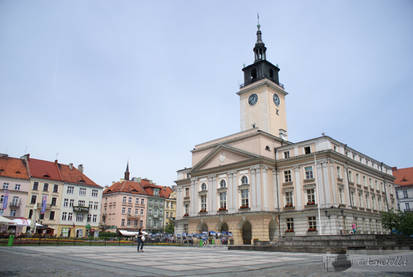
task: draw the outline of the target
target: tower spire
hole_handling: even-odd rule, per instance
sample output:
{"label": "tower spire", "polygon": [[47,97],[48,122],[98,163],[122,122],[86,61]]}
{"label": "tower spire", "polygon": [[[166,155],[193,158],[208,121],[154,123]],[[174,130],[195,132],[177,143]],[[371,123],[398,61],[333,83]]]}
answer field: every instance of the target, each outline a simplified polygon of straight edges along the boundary
{"label": "tower spire", "polygon": [[259,15],[257,12],[257,31],[256,36],[257,34],[257,40],[255,46],[253,50],[255,55],[255,62],[262,60],[266,60],[266,49],[265,45],[262,40],[262,33],[260,29],[261,26],[259,22]]}
{"label": "tower spire", "polygon": [[126,170],[124,174],[124,178],[125,180],[129,180],[130,175],[129,168],[129,162],[128,160]]}

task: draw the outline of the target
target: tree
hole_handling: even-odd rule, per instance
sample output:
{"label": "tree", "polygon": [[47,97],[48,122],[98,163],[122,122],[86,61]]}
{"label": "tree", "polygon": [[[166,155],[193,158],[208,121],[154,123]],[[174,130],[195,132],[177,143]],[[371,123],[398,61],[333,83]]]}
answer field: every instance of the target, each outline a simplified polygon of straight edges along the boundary
{"label": "tree", "polygon": [[408,211],[400,212],[394,212],[392,209],[391,211],[382,213],[382,223],[383,227],[387,229],[394,230],[399,233],[410,236],[411,235],[413,235],[413,213]]}
{"label": "tree", "polygon": [[175,223],[171,222],[165,227],[165,232],[168,233],[173,234],[174,232],[174,224]]}

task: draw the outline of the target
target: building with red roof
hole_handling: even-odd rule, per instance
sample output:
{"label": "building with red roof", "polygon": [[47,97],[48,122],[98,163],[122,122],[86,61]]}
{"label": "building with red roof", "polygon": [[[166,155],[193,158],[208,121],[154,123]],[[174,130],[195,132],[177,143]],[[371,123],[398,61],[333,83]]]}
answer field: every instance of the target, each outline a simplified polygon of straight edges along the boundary
{"label": "building with red roof", "polygon": [[[29,174],[24,160],[17,158],[10,157],[5,154],[0,154],[0,215],[5,216],[12,220],[25,216],[26,204],[28,197],[28,193],[30,189],[30,185]],[[23,226],[14,225],[10,226],[1,225],[0,232],[11,232],[19,235],[23,230]]]}
{"label": "building with red roof", "polygon": [[393,176],[396,178],[394,182],[396,186],[396,193],[398,200],[398,206],[401,211],[409,211],[413,210],[413,167],[406,168],[402,168],[398,169],[397,167],[393,167]]}

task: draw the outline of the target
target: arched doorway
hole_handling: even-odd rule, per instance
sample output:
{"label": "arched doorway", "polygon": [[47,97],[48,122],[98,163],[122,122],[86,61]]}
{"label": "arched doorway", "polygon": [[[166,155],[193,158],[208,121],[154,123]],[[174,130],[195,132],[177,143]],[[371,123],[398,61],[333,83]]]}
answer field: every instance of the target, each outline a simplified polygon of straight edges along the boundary
{"label": "arched doorway", "polygon": [[198,232],[200,233],[204,232],[208,232],[208,227],[206,223],[202,223],[199,225]]}
{"label": "arched doorway", "polygon": [[227,232],[229,231],[229,227],[228,227],[227,223],[222,223],[219,229],[219,232],[223,233],[221,232]]}
{"label": "arched doorway", "polygon": [[245,221],[242,226],[242,234],[243,244],[251,244],[252,233],[251,229],[252,229],[251,225],[249,221]]}
{"label": "arched doorway", "polygon": [[276,235],[276,223],[274,219],[272,219],[269,223],[269,240],[272,241],[273,241]]}

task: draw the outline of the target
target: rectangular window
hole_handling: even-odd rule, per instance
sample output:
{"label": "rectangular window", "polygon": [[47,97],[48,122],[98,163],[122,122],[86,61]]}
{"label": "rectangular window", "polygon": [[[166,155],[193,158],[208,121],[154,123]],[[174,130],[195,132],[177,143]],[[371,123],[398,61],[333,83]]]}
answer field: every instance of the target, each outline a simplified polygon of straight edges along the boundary
{"label": "rectangular window", "polygon": [[135,200],[135,204],[138,205],[139,203],[139,198],[136,198]]}
{"label": "rectangular window", "polygon": [[366,185],[366,176],[363,176],[363,185]]}
{"label": "rectangular window", "polygon": [[38,182],[34,182],[33,185],[33,190],[37,191],[38,189]]}
{"label": "rectangular window", "polygon": [[126,204],[127,197],[125,196],[124,195],[122,203],[125,204]]}
{"label": "rectangular window", "polygon": [[20,190],[21,185],[19,184],[15,184],[15,190],[18,191]]}
{"label": "rectangular window", "polygon": [[128,215],[132,214],[131,213],[131,208],[128,208]]}
{"label": "rectangular window", "polygon": [[306,179],[313,179],[313,173],[312,166],[307,166],[309,167],[305,167],[305,175]]}
{"label": "rectangular window", "polygon": [[8,183],[3,183],[3,190],[8,190],[9,183],[8,185]]}
{"label": "rectangular window", "polygon": [[284,154],[284,158],[287,159],[290,157],[290,152],[289,151],[285,151]]}
{"label": "rectangular window", "polygon": [[405,209],[406,211],[410,211],[410,206],[408,202],[406,202],[405,205]]}
{"label": "rectangular window", "polygon": [[249,191],[248,189],[245,189],[241,190],[241,202],[242,208],[248,208],[249,206]]}
{"label": "rectangular window", "polygon": [[354,193],[355,192],[351,191],[350,196],[350,205],[355,206],[354,199]]}
{"label": "rectangular window", "polygon": [[54,220],[55,211],[54,213],[54,211],[50,211],[49,220]]}
{"label": "rectangular window", "polygon": [[342,179],[341,174],[341,170],[340,166],[337,166],[337,177],[338,179]]}
{"label": "rectangular window", "polygon": [[93,222],[97,222],[97,215],[93,215]]}
{"label": "rectangular window", "polygon": [[140,220],[139,226],[142,228],[143,226],[143,220]]}
{"label": "rectangular window", "polygon": [[88,214],[87,218],[87,222],[90,222],[91,220],[92,215],[90,214]]}
{"label": "rectangular window", "polygon": [[44,218],[44,214],[41,213],[39,217],[39,219],[43,220]]}
{"label": "rectangular window", "polygon": [[220,195],[220,209],[226,210],[226,197],[227,193],[225,192],[221,192]]}
{"label": "rectangular window", "polygon": [[144,199],[141,199],[141,205],[144,205]]}
{"label": "rectangular window", "polygon": [[285,170],[284,173],[285,183],[288,183],[292,181],[291,174],[291,170]]}
{"label": "rectangular window", "polygon": [[92,209],[93,205],[93,201],[89,201],[89,209]]}
{"label": "rectangular window", "polygon": [[135,209],[135,216],[138,216],[139,212],[139,210],[137,209]]}
{"label": "rectangular window", "polygon": [[408,191],[407,190],[403,190],[403,194],[404,198],[408,198]]}
{"label": "rectangular window", "polygon": [[357,172],[356,175],[356,184],[360,184],[359,174]]}
{"label": "rectangular window", "polygon": [[349,169],[348,174],[349,182],[353,182],[353,178],[352,173]]}
{"label": "rectangular window", "polygon": [[79,195],[86,195],[86,188],[80,188],[79,191]]}
{"label": "rectangular window", "polygon": [[74,199],[70,199],[69,206],[69,207],[73,207],[74,205]]}
{"label": "rectangular window", "polygon": [[46,192],[48,191],[48,183],[44,183],[43,187],[43,191]]}
{"label": "rectangular window", "polygon": [[72,212],[69,212],[68,215],[68,220],[67,218],[68,221],[72,221],[72,214],[73,216]]}
{"label": "rectangular window", "polygon": [[287,218],[286,220],[287,228],[287,232],[294,232],[294,219],[292,218]]}
{"label": "rectangular window", "polygon": [[121,226],[125,226],[125,219],[122,219],[121,222]]}
{"label": "rectangular window", "polygon": [[58,185],[56,184],[54,184],[53,191],[54,193],[58,193]]}
{"label": "rectangular window", "polygon": [[285,207],[293,207],[293,192],[291,191],[287,191],[289,192],[285,192],[285,203],[286,203]]}
{"label": "rectangular window", "polygon": [[370,207],[369,199],[369,195],[367,194],[365,194],[366,206],[367,209],[371,208]]}
{"label": "rectangular window", "polygon": [[202,195],[201,198],[201,211],[206,211],[207,209],[207,199],[206,195]]}
{"label": "rectangular window", "polygon": [[374,211],[376,207],[375,206],[375,197],[376,196],[372,195],[372,208]]}
{"label": "rectangular window", "polygon": [[85,201],[83,200],[78,200],[78,206],[80,206],[84,207],[85,205]]}
{"label": "rectangular window", "polygon": [[17,196],[13,196],[13,198],[11,204],[14,208],[15,207],[18,206],[19,202],[19,197]]}
{"label": "rectangular window", "polygon": [[63,212],[62,215],[62,219],[64,222],[67,218],[67,212]]}
{"label": "rectangular window", "polygon": [[140,211],[141,216],[142,215],[144,214],[144,210],[142,208]]}
{"label": "rectangular window", "polygon": [[307,205],[315,205],[315,193],[314,189],[307,189]]}
{"label": "rectangular window", "polygon": [[311,154],[311,147],[309,146],[305,147],[304,146],[304,151],[306,155],[309,154]]}
{"label": "rectangular window", "polygon": [[310,216],[312,217],[308,217],[308,224],[309,228],[308,231],[316,231],[316,217],[314,216]]}
{"label": "rectangular window", "polygon": [[122,214],[125,214],[126,212],[126,208],[124,207],[122,207]]}
{"label": "rectangular window", "polygon": [[67,194],[73,194],[74,192],[74,187],[72,186],[68,186],[67,189]]}
{"label": "rectangular window", "polygon": [[55,197],[53,197],[51,202],[51,206],[56,206],[57,198]]}
{"label": "rectangular window", "polygon": [[31,209],[29,210],[29,214],[28,218],[31,219],[33,214],[33,210]]}
{"label": "rectangular window", "polygon": [[94,209],[97,210],[98,208],[98,206],[99,202],[94,202]]}
{"label": "rectangular window", "polygon": [[83,220],[83,214],[81,213],[77,213],[76,216],[76,221],[78,222],[82,222]]}
{"label": "rectangular window", "polygon": [[339,199],[340,197],[339,201],[340,199],[340,204],[344,204],[344,190],[341,188],[339,188]]}
{"label": "rectangular window", "polygon": [[98,190],[92,190],[92,197],[97,197],[98,195]]}
{"label": "rectangular window", "polygon": [[185,188],[185,197],[189,197],[189,188]]}
{"label": "rectangular window", "polygon": [[359,205],[362,209],[364,207],[363,203],[363,199],[361,191],[359,194]]}
{"label": "rectangular window", "polygon": [[36,195],[32,195],[31,200],[31,204],[36,204],[37,195],[36,197]]}
{"label": "rectangular window", "polygon": [[15,215],[16,217],[16,210],[15,209],[11,209],[10,212],[10,216],[14,217]]}

